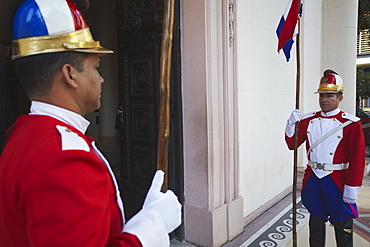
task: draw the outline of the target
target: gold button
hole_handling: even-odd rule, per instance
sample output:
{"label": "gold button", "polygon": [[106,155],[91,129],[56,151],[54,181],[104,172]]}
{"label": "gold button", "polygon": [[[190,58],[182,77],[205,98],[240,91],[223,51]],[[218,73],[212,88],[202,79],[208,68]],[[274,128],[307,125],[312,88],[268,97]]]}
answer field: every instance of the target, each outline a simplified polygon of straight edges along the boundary
{"label": "gold button", "polygon": [[307,135],[308,134],[311,132],[307,131]]}
{"label": "gold button", "polygon": [[317,119],[321,120],[321,117],[320,117]]}
{"label": "gold button", "polygon": [[333,121],[336,121],[336,119],[333,119]]}
{"label": "gold button", "polygon": [[315,151],[313,150],[312,148],[311,152]]}
{"label": "gold button", "polygon": [[311,125],[313,122],[314,121],[310,121]]}
{"label": "gold button", "polygon": [[333,155],[333,153],[330,153],[330,155]]}
{"label": "gold button", "polygon": [[341,136],[338,136],[338,138],[341,138]]}

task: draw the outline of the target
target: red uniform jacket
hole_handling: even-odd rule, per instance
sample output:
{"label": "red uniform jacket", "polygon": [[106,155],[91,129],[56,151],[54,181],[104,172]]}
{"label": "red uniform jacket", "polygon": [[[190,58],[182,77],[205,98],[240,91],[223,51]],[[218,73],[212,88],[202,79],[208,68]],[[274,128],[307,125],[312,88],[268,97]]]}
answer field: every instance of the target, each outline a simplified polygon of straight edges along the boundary
{"label": "red uniform jacket", "polygon": [[[333,171],[330,175],[343,193],[344,186],[355,187],[361,186],[364,172],[365,158],[365,142],[361,123],[357,121],[350,124],[331,136],[314,148],[313,152],[307,157],[310,161],[331,164],[336,164],[349,162],[349,168],[344,170]],[[322,136],[331,130],[334,126],[352,119],[359,120],[347,113],[341,111],[333,116],[322,116],[321,111],[304,115],[303,118],[299,123],[298,146],[305,142],[307,151],[313,143]],[[285,139],[289,149],[294,149],[294,135],[289,137],[285,134]],[[310,166],[307,166],[303,181],[303,188],[307,180],[313,171]]]}
{"label": "red uniform jacket", "polygon": [[[140,242],[136,236],[126,233],[121,233],[124,224],[121,213],[117,204],[116,190],[111,176],[106,166],[95,152],[92,146],[92,138],[87,137],[78,130],[52,117],[36,115],[26,115],[20,117],[8,132],[8,139],[0,158],[0,246],[8,247],[47,246],[77,246],[141,246]],[[86,142],[86,150],[62,150],[62,137],[56,126],[60,126],[81,140]]]}

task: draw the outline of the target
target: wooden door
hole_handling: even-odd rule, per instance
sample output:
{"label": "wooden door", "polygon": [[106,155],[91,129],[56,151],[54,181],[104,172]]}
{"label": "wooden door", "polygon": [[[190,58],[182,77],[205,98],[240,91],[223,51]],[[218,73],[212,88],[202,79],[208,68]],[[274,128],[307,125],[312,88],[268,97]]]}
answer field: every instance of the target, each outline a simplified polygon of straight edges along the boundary
{"label": "wooden door", "polygon": [[[121,193],[124,202],[126,218],[130,217],[140,210],[156,169],[157,153],[158,117],[159,91],[158,85],[159,77],[159,66],[162,30],[163,1],[145,0],[117,0],[118,24],[119,87],[119,102],[117,124],[120,136],[122,170],[120,179]],[[176,1],[175,19],[171,71],[171,107],[169,151],[169,188],[177,194],[181,202],[183,202],[183,167],[182,134],[181,85],[180,70],[179,1]],[[181,237],[181,227],[176,235]]]}

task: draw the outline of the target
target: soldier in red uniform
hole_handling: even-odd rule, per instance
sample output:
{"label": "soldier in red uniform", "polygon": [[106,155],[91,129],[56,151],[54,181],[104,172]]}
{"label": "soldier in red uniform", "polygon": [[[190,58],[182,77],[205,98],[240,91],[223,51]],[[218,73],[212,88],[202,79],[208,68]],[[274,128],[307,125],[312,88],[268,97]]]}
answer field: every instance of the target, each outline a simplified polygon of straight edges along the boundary
{"label": "soldier in red uniform", "polygon": [[290,150],[294,149],[294,141],[295,123],[299,121],[298,146],[306,142],[308,165],[305,171],[301,194],[303,204],[308,210],[310,214],[309,226],[310,232],[310,246],[325,246],[325,222],[329,220],[334,226],[337,246],[353,246],[353,219],[358,217],[356,202],[357,196],[362,183],[365,161],[365,144],[361,124],[358,118],[348,113],[341,111],[338,107],[343,98],[343,82],[339,75],[332,70],[326,70],[318,87],[320,111],[309,113],[302,116],[298,110],[294,110],[288,120],[285,133],[285,140]]}
{"label": "soldier in red uniform", "polygon": [[169,246],[169,234],[181,224],[181,205],[172,191],[160,192],[164,174],[161,170],[156,173],[142,209],[126,223],[124,211],[117,184],[109,164],[96,147],[93,140],[84,134],[89,124],[84,115],[100,107],[101,86],[104,81],[98,71],[101,55],[113,52],[100,46],[99,42],[94,40],[82,15],[73,3],[68,0],[27,0],[18,8],[14,21],[13,57],[19,77],[31,101],[30,114],[19,117],[16,122],[7,132],[6,143],[0,157],[0,246],[24,247],[35,246]]}

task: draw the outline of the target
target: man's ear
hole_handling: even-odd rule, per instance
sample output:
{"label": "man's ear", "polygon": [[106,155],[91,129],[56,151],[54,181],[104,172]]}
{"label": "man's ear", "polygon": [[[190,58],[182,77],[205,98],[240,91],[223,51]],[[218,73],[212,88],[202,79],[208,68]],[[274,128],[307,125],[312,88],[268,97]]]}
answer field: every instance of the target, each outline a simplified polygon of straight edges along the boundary
{"label": "man's ear", "polygon": [[74,89],[75,89],[79,86],[78,85],[75,80],[76,76],[75,76],[77,71],[76,70],[74,67],[69,64],[64,64],[62,68],[62,75],[64,80],[68,86]]}
{"label": "man's ear", "polygon": [[340,102],[343,100],[343,95],[341,95],[338,97]]}

